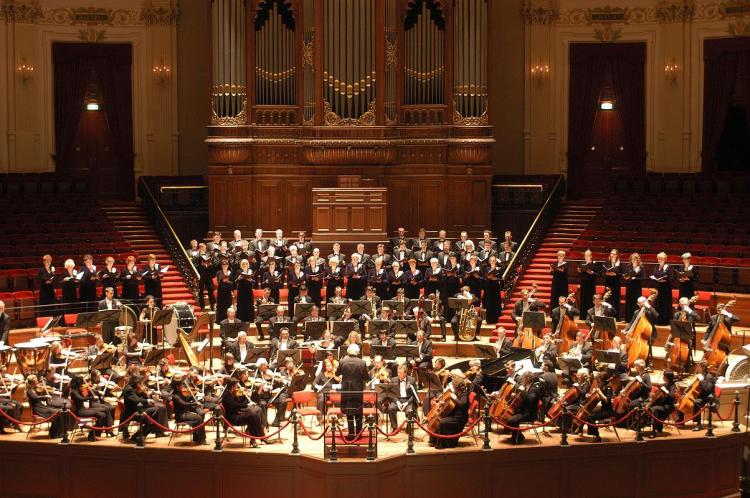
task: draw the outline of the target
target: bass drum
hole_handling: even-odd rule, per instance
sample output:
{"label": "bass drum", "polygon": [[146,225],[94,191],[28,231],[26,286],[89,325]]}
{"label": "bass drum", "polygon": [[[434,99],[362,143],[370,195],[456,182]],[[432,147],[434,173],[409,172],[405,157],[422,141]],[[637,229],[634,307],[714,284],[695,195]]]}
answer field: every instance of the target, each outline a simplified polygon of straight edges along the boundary
{"label": "bass drum", "polygon": [[173,316],[171,321],[163,327],[164,336],[169,344],[173,345],[178,342],[178,329],[181,329],[189,338],[196,320],[192,307],[186,303],[179,302],[171,305]]}

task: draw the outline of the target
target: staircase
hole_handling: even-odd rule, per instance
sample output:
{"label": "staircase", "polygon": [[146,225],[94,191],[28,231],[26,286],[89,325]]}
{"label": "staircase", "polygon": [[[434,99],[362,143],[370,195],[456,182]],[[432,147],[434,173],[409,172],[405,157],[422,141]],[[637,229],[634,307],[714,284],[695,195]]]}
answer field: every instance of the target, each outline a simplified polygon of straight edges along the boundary
{"label": "staircase", "polygon": [[590,220],[594,218],[601,207],[601,202],[563,202],[555,218],[537,251],[523,272],[510,302],[505,306],[499,321],[509,334],[516,327],[511,315],[515,303],[521,298],[521,290],[525,288],[531,289],[533,283],[538,284],[535,297],[550,305],[552,276],[550,272],[550,265],[556,261],[556,253],[560,250],[568,251],[579,236],[587,227]]}
{"label": "staircase", "polygon": [[101,208],[105,213],[112,224],[130,245],[133,251],[138,255],[137,264],[139,268],[145,264],[147,255],[153,253],[161,266],[171,265],[162,281],[163,301],[164,305],[180,302],[185,302],[197,309],[194,298],[189,289],[153,227],[147,213],[139,203],[109,202],[101,204]]}

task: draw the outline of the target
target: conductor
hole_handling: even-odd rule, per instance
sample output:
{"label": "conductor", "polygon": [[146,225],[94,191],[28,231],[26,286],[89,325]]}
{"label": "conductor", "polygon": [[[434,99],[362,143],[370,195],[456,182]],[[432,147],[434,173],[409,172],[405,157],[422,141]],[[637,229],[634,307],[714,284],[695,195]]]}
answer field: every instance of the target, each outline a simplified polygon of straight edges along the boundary
{"label": "conductor", "polygon": [[350,344],[347,349],[347,356],[341,360],[335,375],[342,377],[341,388],[342,392],[341,403],[342,412],[346,415],[348,427],[348,433],[346,437],[348,441],[353,441],[362,429],[363,403],[362,393],[369,378],[368,370],[365,361],[359,357],[360,349],[357,344]]}

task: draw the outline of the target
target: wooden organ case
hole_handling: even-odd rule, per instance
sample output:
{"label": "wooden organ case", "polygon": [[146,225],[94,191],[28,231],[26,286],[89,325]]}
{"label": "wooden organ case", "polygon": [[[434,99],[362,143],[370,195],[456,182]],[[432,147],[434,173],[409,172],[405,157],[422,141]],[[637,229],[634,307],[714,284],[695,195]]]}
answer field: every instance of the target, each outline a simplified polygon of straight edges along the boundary
{"label": "wooden organ case", "polygon": [[490,149],[494,142],[489,124],[487,76],[489,0],[210,0],[212,82],[208,133],[209,163],[208,167],[210,228],[215,229],[284,229],[287,233],[313,230],[313,188],[337,188],[341,177],[361,176],[364,185],[387,189],[387,232],[404,225],[412,234],[421,226],[433,231],[445,227],[453,236],[463,229],[473,233],[490,225]]}

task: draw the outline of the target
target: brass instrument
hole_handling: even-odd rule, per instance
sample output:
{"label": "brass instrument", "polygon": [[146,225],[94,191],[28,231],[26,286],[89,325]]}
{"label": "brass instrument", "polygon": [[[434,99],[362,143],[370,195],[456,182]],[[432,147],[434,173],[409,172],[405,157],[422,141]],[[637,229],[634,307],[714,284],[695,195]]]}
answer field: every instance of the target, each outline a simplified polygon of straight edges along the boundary
{"label": "brass instrument", "polygon": [[435,294],[435,298],[432,303],[431,311],[430,315],[434,320],[439,314],[440,292],[438,289]]}
{"label": "brass instrument", "polygon": [[460,339],[463,341],[473,341],[476,336],[476,329],[478,317],[478,313],[475,306],[472,305],[461,310],[459,318],[459,330],[458,334]]}

